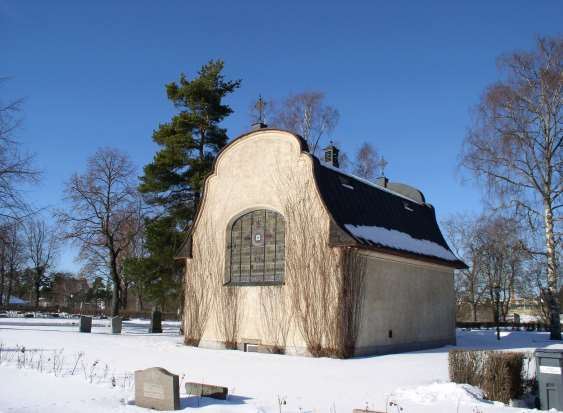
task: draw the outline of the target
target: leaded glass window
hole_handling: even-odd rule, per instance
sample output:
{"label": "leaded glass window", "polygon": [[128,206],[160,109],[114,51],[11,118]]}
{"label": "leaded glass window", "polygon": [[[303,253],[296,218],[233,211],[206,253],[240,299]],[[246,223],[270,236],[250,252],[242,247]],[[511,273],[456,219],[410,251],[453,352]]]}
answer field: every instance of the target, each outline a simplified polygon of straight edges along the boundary
{"label": "leaded glass window", "polygon": [[226,282],[234,284],[272,284],[283,283],[285,262],[285,223],[282,215],[274,211],[263,209],[249,212],[239,217],[229,225],[227,237],[227,245]]}

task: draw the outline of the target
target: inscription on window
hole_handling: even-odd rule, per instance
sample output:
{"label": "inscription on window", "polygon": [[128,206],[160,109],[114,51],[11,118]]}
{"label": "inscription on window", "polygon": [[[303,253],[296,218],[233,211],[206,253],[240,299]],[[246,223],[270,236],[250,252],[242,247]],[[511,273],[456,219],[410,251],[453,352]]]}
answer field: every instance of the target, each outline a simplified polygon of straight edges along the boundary
{"label": "inscription on window", "polygon": [[228,259],[226,271],[227,281],[236,284],[270,284],[283,282],[285,261],[285,225],[282,215],[273,211],[263,209],[250,212],[238,218],[233,222],[228,230]]}

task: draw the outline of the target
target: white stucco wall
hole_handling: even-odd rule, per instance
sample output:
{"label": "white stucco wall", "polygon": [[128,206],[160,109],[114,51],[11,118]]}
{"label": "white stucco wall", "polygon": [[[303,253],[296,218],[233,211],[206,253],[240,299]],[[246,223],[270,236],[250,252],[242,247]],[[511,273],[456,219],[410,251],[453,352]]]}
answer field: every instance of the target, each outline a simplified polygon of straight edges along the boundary
{"label": "white stucco wall", "polygon": [[[308,227],[313,234],[326,240],[327,249],[329,239],[345,241],[350,238],[334,226],[315,188],[310,155],[302,153],[298,140],[291,134],[280,131],[263,130],[254,132],[235,141],[218,158],[214,174],[207,180],[203,198],[202,210],[197,219],[192,243],[203,245],[205,240],[213,239],[218,247],[212,251],[195,247],[193,258],[186,260],[186,275],[190,277],[196,261],[210,261],[209,253],[219,263],[221,276],[213,283],[216,288],[240,288],[242,293],[241,306],[243,311],[237,342],[271,345],[264,332],[259,286],[226,287],[222,285],[225,261],[227,225],[232,218],[246,211],[264,208],[275,210],[284,215],[286,196],[310,190],[312,202]],[[453,287],[453,270],[445,267],[373,252],[365,252],[368,259],[365,300],[356,354],[372,354],[447,344],[455,341],[455,307]],[[219,309],[214,305],[209,316],[207,325],[200,346],[221,347],[222,338],[217,327],[215,313]],[[305,352],[306,345],[294,320],[288,333],[287,352],[300,354]],[[287,312],[290,308],[289,297],[285,298]],[[285,285],[279,287],[283,293],[289,288]],[[388,338],[388,330],[393,330],[393,338]],[[286,233],[289,225],[286,221]]]}
{"label": "white stucco wall", "polygon": [[[357,354],[375,354],[441,346],[447,344],[455,344],[455,297],[453,285],[453,270],[447,267],[371,252],[365,254],[368,260],[365,301],[361,326],[356,350]],[[389,338],[389,331],[393,333]]]}
{"label": "white stucco wall", "polygon": [[[304,191],[303,182],[313,183],[312,160],[307,154],[303,154],[298,140],[292,135],[286,132],[265,130],[256,132],[235,141],[217,160],[215,173],[207,181],[203,201],[203,208],[196,224],[193,242],[197,243],[206,236],[204,228],[211,226],[216,240],[221,247],[216,251],[220,256],[219,261],[225,262],[226,233],[228,224],[232,218],[246,211],[264,208],[274,210],[284,215],[285,199],[288,194]],[[243,290],[242,315],[238,342],[256,342],[269,345],[262,332],[261,309],[259,297],[261,287],[247,287],[221,287],[225,288],[239,288]],[[310,229],[312,233],[316,233],[328,239],[329,217],[323,210],[320,200],[315,196],[316,206],[311,213]],[[210,315],[208,325],[202,340],[203,346],[214,346],[222,340],[215,322],[215,307]],[[288,346],[295,348],[298,353],[303,351],[305,344],[293,322],[288,337]],[[192,260],[188,259],[186,269],[189,277]],[[193,260],[206,258],[194,255]],[[316,193],[315,189],[310,186],[309,191]],[[280,286],[284,291],[288,287]]]}

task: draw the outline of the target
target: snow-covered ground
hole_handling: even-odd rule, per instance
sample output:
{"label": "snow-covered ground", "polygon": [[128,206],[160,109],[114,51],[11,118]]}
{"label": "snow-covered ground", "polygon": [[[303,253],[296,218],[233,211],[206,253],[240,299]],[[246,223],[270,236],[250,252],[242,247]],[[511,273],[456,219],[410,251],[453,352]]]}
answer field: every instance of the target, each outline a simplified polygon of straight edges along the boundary
{"label": "snow-covered ground", "polygon": [[[524,412],[523,408],[512,408],[482,400],[479,389],[448,383],[447,360],[448,347],[417,352],[342,360],[275,355],[185,347],[179,334],[177,321],[164,323],[164,334],[147,334],[147,320],[124,321],[124,334],[110,335],[109,320],[95,320],[91,335],[78,333],[77,320],[0,318],[0,341],[3,353],[0,366],[0,412],[138,412],[147,410],[134,406],[133,370],[159,366],[179,375],[181,379],[181,405],[183,409],[213,413],[220,412],[297,412],[351,412],[353,408],[366,408],[382,411],[425,412]],[[497,342],[493,331],[458,331],[458,348],[505,349],[530,352],[539,347],[563,347],[548,340],[548,332],[503,332],[501,341]],[[229,390],[229,400],[221,401],[186,396],[183,384],[187,380],[227,386]],[[35,357],[26,367],[18,368],[17,355],[22,353],[21,346],[25,347],[26,355]],[[60,364],[60,372],[55,376],[51,371],[53,362]],[[41,358],[42,372],[28,366],[38,364]]]}

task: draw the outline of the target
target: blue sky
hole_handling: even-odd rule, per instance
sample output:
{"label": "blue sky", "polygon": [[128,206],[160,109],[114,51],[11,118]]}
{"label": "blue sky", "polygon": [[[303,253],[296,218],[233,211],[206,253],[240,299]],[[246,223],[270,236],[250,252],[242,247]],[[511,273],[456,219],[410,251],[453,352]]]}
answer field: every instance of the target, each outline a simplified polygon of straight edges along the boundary
{"label": "blue sky", "polygon": [[[328,102],[339,110],[341,119],[333,137],[351,155],[363,141],[369,141],[390,161],[386,171],[390,180],[408,183],[421,189],[441,220],[456,212],[480,211],[482,194],[474,184],[463,184],[456,168],[462,140],[470,123],[470,111],[487,85],[498,79],[495,58],[505,52],[533,48],[535,36],[562,33],[563,2],[559,1],[365,1],[213,1],[90,1],[32,1],[0,0],[0,37],[3,41],[0,59],[0,75],[13,78],[0,92],[2,99],[25,97],[24,121],[17,137],[26,149],[36,154],[36,165],[44,172],[41,184],[27,190],[27,196],[36,207],[60,207],[64,183],[74,171],[82,171],[85,159],[101,146],[111,146],[126,150],[139,168],[151,160],[157,148],[151,141],[151,132],[175,112],[164,93],[164,84],[176,80],[182,71],[192,76],[204,62],[218,57],[226,61],[226,78],[242,78],[242,87],[227,100],[236,112],[224,123],[232,139],[249,129],[248,105],[261,93],[265,98],[277,98],[308,89],[325,91]],[[77,270],[72,247],[65,250],[59,262],[62,269]]]}

